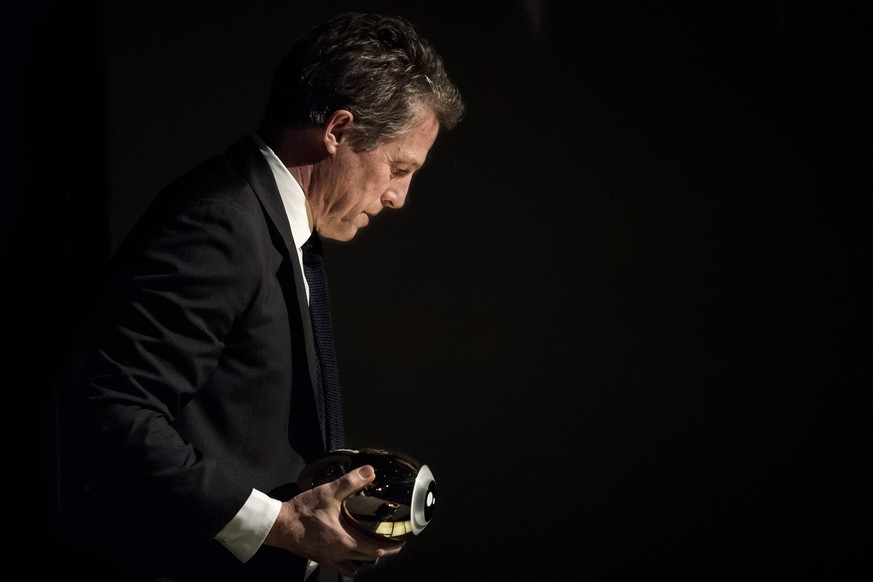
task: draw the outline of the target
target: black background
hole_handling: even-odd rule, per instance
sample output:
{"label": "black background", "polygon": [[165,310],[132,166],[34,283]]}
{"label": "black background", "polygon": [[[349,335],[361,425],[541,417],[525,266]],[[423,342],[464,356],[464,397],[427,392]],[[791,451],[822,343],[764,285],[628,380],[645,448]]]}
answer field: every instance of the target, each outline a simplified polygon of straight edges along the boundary
{"label": "black background", "polygon": [[[36,475],[47,500],[45,519],[26,518],[25,541],[76,572],[100,571],[89,557],[52,539],[52,461],[32,462],[54,439],[49,386],[89,308],[107,257],[158,189],[191,165],[223,149],[258,122],[273,69],[299,33],[340,9],[393,10],[410,17],[438,47],[468,103],[468,118],[454,131],[440,137],[400,213],[384,213],[352,242],[327,246],[350,445],[392,447],[430,465],[441,491],[433,522],[401,555],[361,578],[368,580],[573,579],[606,580],[831,578],[860,563],[867,491],[859,482],[867,390],[861,373],[870,297],[858,274],[870,266],[863,248],[868,202],[860,199],[859,108],[865,67],[860,7],[848,3],[806,9],[789,2],[716,3],[398,2],[111,2],[82,5],[45,1],[4,5],[2,24],[5,79],[2,233],[8,369],[4,382],[10,401],[9,458],[17,496],[42,507],[31,477]],[[38,429],[36,454],[20,424]]]}

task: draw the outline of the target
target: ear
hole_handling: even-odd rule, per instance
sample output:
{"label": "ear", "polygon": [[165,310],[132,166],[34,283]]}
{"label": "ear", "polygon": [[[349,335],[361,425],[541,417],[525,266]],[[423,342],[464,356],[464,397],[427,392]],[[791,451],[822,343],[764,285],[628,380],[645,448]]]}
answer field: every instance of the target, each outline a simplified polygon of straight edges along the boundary
{"label": "ear", "polygon": [[332,113],[325,124],[323,132],[323,139],[325,147],[330,154],[335,154],[339,145],[347,141],[354,119],[353,114],[347,110],[337,110]]}

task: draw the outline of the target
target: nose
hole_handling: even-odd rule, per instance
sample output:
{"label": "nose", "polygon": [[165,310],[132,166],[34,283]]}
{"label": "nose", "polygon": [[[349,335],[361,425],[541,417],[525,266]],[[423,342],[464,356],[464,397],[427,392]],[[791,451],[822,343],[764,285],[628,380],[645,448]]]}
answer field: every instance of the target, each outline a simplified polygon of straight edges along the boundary
{"label": "nose", "polygon": [[402,208],[406,201],[408,189],[407,187],[390,189],[381,196],[382,207],[396,209]]}

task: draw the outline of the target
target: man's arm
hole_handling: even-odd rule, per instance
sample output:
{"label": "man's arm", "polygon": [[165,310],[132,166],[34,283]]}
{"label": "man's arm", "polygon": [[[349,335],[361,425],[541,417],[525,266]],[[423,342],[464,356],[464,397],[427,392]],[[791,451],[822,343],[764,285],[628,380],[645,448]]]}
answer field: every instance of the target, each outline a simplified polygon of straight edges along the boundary
{"label": "man's arm", "polygon": [[246,503],[233,518],[214,538],[225,547],[242,562],[246,562],[255,554],[262,544],[276,521],[282,507],[282,502],[272,498],[254,488]]}
{"label": "man's arm", "polygon": [[323,484],[303,492],[283,503],[276,522],[264,540],[265,544],[281,548],[314,561],[347,576],[352,576],[359,570],[373,563],[381,557],[396,554],[402,549],[404,542],[386,539],[381,541],[358,531],[342,518],[342,501],[374,480],[376,476],[372,466],[365,465],[334,481]]}

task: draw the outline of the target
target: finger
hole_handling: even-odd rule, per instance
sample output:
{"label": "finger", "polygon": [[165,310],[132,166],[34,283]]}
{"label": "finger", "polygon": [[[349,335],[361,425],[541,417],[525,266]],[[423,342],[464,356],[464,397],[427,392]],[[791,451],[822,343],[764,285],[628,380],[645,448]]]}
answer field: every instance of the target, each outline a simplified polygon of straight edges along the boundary
{"label": "finger", "polygon": [[356,544],[356,549],[361,553],[361,557],[368,559],[372,559],[382,555],[392,555],[398,553],[405,545],[405,541],[391,539],[369,533],[365,528],[360,525],[355,523],[345,515],[341,515],[340,520],[343,527],[348,535],[353,538]]}
{"label": "finger", "polygon": [[344,561],[333,563],[326,563],[327,566],[345,576],[353,577],[361,567],[361,562],[354,560],[344,560]]}
{"label": "finger", "polygon": [[370,465],[364,465],[340,478],[335,481],[336,488],[334,494],[337,500],[341,501],[364,487],[375,479],[375,473],[374,468]]}

